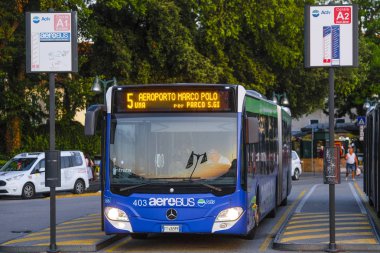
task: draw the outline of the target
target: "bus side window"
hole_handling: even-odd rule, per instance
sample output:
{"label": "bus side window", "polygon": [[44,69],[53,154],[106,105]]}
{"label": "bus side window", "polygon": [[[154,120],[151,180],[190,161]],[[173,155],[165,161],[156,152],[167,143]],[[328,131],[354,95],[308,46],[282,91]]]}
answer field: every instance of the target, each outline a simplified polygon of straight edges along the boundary
{"label": "bus side window", "polygon": [[246,133],[246,146],[247,156],[248,174],[250,175],[255,173],[256,167],[256,151],[255,146],[259,141],[259,122],[257,118],[255,117],[248,117],[246,121],[246,128],[247,126]]}

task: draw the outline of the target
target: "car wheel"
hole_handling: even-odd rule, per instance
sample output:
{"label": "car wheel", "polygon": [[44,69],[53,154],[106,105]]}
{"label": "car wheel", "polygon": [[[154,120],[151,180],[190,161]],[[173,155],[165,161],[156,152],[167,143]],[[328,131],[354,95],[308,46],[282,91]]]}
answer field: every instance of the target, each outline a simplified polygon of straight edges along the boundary
{"label": "car wheel", "polygon": [[27,183],[23,186],[22,193],[22,198],[25,199],[30,199],[34,197],[35,195],[35,189],[33,184],[31,183]]}
{"label": "car wheel", "polygon": [[299,180],[300,174],[299,175],[299,170],[297,167],[294,171],[294,174],[292,178],[294,180]]}
{"label": "car wheel", "polygon": [[83,181],[79,179],[75,182],[74,187],[73,191],[74,193],[75,194],[80,194],[84,193],[85,189],[85,185]]}

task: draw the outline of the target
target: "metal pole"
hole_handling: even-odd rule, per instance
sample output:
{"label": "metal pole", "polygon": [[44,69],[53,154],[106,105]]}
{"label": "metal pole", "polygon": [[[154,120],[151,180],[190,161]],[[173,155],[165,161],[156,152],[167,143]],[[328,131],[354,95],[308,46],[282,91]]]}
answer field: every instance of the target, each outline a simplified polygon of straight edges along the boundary
{"label": "metal pole", "polygon": [[[104,191],[105,181],[104,183],[105,177],[105,162],[106,140],[106,117],[102,111],[101,132],[102,132],[101,139],[101,152],[102,156],[101,161],[100,181],[101,195],[101,214],[102,212],[101,219],[101,230],[104,231]],[[102,82],[103,86],[103,92],[104,98],[103,102],[105,106],[107,105],[106,100],[106,84]]]}
{"label": "metal pole", "polygon": [[[334,153],[334,106],[335,108],[334,101],[334,68],[330,66],[329,71],[329,134],[330,150],[333,155]],[[335,184],[331,183],[329,185],[329,212],[330,234],[330,240],[329,247],[328,251],[332,252],[336,252],[337,251],[336,247],[335,238]]]}
{"label": "metal pole", "polygon": [[[49,141],[50,151],[55,151],[55,73],[49,73],[49,103],[50,107],[49,114]],[[57,252],[56,237],[56,196],[55,187],[50,187],[50,244],[48,252]]]}
{"label": "metal pole", "polygon": [[314,138],[314,132],[313,127],[312,127],[311,146],[311,150],[312,166],[312,170],[315,177],[314,159],[314,140],[313,142]]}
{"label": "metal pole", "polygon": [[103,101],[104,105],[108,105],[106,103],[106,97],[107,89],[106,91],[107,87],[107,82],[103,82],[102,80],[103,88],[104,100]]}

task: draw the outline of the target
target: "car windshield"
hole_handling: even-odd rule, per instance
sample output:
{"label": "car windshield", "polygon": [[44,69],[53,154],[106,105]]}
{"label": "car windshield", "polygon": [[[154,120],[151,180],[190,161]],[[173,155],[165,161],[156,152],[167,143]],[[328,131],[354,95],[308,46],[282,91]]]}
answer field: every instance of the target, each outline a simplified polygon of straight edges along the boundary
{"label": "car windshield", "polygon": [[1,172],[18,171],[28,171],[34,163],[36,160],[36,158],[13,158],[7,162],[0,170]]}
{"label": "car windshield", "polygon": [[203,182],[203,184],[234,184],[236,176],[237,130],[237,119],[235,114],[217,113],[210,114],[194,114],[180,115],[172,114],[168,116],[150,117],[134,117],[130,115],[114,119],[111,126],[110,166],[111,184],[123,185],[138,185],[169,182],[179,184],[187,184],[197,182]]}

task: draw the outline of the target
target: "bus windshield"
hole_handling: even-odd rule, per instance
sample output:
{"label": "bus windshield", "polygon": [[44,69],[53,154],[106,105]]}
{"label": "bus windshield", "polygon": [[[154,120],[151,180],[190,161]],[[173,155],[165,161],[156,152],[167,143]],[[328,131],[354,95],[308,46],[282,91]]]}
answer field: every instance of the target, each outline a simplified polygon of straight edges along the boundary
{"label": "bus windshield", "polygon": [[126,189],[134,188],[146,185],[174,183],[178,185],[200,184],[207,185],[235,185],[236,175],[237,137],[237,121],[236,114],[228,113],[210,113],[166,114],[162,113],[156,116],[151,114],[147,118],[146,114],[128,114],[116,115],[111,124],[110,167],[111,186],[117,185]]}

